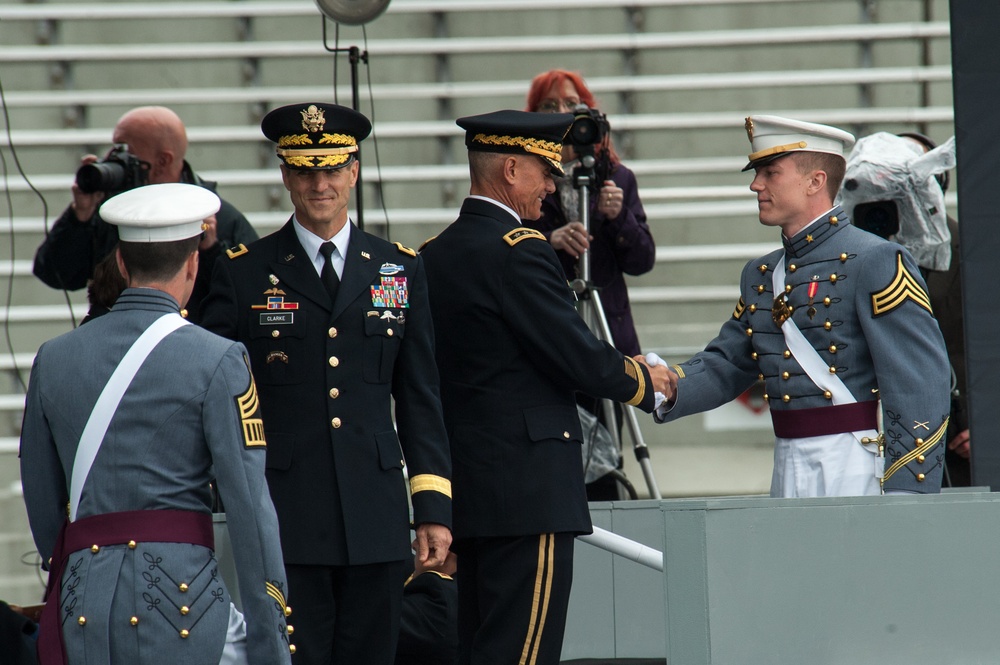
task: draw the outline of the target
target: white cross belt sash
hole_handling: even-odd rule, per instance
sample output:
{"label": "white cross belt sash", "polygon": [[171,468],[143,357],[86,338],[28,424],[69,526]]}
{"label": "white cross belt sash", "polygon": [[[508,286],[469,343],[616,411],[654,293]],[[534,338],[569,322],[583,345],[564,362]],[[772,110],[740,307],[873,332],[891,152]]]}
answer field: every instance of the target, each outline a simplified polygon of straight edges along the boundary
{"label": "white cross belt sash", "polygon": [[[790,316],[780,325],[787,347],[808,376],[820,389],[831,391],[833,405],[856,403],[856,400],[838,376],[829,372],[829,368],[812,345],[806,339]],[[785,261],[782,255],[773,271],[772,286],[776,301],[785,291]]]}
{"label": "white cross belt sash", "polygon": [[108,428],[124,394],[131,384],[138,371],[155,347],[170,333],[189,323],[176,313],[169,313],[156,320],[139,336],[126,353],[99,396],[82,434],[75,456],[70,485],[70,521],[75,521],[84,484],[95,460]]}
{"label": "white cross belt sash", "polygon": [[[856,399],[839,377],[829,371],[829,366],[825,363],[816,350],[804,336],[790,316],[788,316],[781,325],[787,348],[814,384],[822,390],[831,392],[833,405],[857,403]],[[772,273],[772,288],[776,298],[785,293],[785,260],[783,255],[777,263]],[[877,439],[878,433],[874,430],[868,430],[853,433],[860,443],[862,438]]]}

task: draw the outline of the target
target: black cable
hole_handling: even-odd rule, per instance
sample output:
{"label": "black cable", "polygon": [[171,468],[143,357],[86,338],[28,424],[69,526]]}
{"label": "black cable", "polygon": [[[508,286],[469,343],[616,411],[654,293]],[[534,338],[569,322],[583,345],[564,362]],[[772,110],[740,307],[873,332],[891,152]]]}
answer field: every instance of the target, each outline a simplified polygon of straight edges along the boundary
{"label": "black cable", "polygon": [[[391,236],[390,221],[388,215],[385,195],[384,182],[381,170],[381,161],[379,155],[377,133],[373,133],[372,139],[375,155],[375,165],[378,176],[378,181],[375,186],[378,193],[378,199],[381,203],[383,214],[385,221],[385,229],[386,239],[391,241]],[[369,102],[371,109],[371,122],[375,127],[375,102],[373,93],[369,58],[364,58],[366,78],[369,96]],[[362,29],[364,47],[364,51],[367,55],[368,49],[368,41],[366,28],[363,24]]]}
{"label": "black cable", "polygon": [[[0,150],[0,167],[2,171],[9,224],[10,271],[7,277],[7,296],[5,304],[4,333],[7,350],[10,356],[14,373],[22,389],[27,391],[27,383],[18,364],[14,350],[10,330],[10,314],[12,306],[13,294],[15,243],[15,236],[13,220],[13,204],[8,183],[8,172],[6,158]],[[20,162],[12,139],[10,118],[1,76],[0,79],[0,109],[2,107],[8,146],[19,174],[41,201],[46,235],[48,235],[48,207],[45,198],[29,179]],[[72,318],[72,310],[68,294],[64,290],[70,310]]]}

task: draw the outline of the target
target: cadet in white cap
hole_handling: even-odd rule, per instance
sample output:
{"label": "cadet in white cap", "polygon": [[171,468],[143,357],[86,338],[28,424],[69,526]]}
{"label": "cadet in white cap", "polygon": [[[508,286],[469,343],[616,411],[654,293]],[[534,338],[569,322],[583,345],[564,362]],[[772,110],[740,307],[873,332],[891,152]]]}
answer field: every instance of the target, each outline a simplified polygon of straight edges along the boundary
{"label": "cadet in white cap", "polygon": [[666,422],[725,404],[759,381],[763,382],[776,436],[771,496],[836,496],[878,494],[884,492],[934,493],[940,489],[949,407],[949,366],[944,343],[918,267],[905,248],[852,226],[842,208],[833,205],[855,137],[837,128],[773,116],[750,116],[745,125],[752,149],[746,169],[756,171],[750,188],[757,196],[760,223],[781,228],[783,248],[747,263],[740,279],[741,298],[715,340],[691,359],[673,367],[678,377],[676,395],[656,412],[657,421]]}
{"label": "cadet in white cap", "polygon": [[[275,514],[264,478],[265,443],[257,396],[244,347],[186,322],[178,313],[190,294],[197,270],[202,220],[219,210],[219,197],[200,186],[174,183],[134,188],[103,203],[102,218],[119,226],[118,264],[128,285],[109,313],[40,347],[32,369],[21,438],[21,475],[30,528],[50,577],[39,640],[40,663],[290,663],[285,579]],[[214,481],[225,501],[244,615],[234,608],[215,561],[210,486]]]}

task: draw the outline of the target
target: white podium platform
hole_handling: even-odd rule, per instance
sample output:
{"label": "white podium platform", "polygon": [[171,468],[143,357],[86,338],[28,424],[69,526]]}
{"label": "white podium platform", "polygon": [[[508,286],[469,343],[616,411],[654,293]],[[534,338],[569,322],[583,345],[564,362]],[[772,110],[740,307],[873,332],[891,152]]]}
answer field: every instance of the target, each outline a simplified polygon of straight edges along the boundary
{"label": "white podium platform", "polygon": [[932,495],[803,499],[748,497],[597,503],[590,505],[595,525],[664,551],[663,574],[580,542],[576,546],[574,585],[562,658],[665,658],[670,665],[737,665],[982,664],[1000,662],[1000,630],[995,626],[1000,586],[1000,495],[978,491]]}

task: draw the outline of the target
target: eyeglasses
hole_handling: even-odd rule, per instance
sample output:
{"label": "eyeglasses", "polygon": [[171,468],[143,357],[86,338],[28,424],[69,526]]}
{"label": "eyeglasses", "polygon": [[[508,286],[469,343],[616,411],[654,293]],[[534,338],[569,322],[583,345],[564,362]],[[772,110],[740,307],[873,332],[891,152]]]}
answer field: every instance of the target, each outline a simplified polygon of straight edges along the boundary
{"label": "eyeglasses", "polygon": [[569,111],[573,111],[575,107],[581,104],[580,100],[575,98],[569,98],[565,99],[547,99],[543,100],[538,104],[537,111],[544,113],[556,113],[563,109]]}

